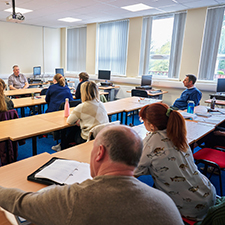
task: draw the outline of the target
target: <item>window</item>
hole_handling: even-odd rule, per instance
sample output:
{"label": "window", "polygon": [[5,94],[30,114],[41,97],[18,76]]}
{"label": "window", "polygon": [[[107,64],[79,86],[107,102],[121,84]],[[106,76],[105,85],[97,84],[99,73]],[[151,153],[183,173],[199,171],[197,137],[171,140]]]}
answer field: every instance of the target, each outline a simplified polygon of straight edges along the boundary
{"label": "window", "polygon": [[79,72],[87,70],[86,69],[86,27],[81,27],[83,28],[78,28],[68,29],[67,32],[67,71]]}
{"label": "window", "polygon": [[103,23],[99,24],[98,35],[97,60],[97,67],[96,65],[97,70],[111,70],[112,75],[125,75],[126,69],[127,50],[128,38],[128,27],[129,21],[127,20],[123,20],[121,21],[111,22],[107,23]]}
{"label": "window", "polygon": [[179,13],[177,14],[173,14],[158,16],[144,18],[143,23],[142,41],[140,63],[140,67],[139,74],[150,74],[154,76],[177,78],[179,73],[180,66],[181,52],[183,40],[184,28],[185,21],[186,17],[186,13]]}
{"label": "window", "polygon": [[214,76],[213,78],[215,79],[218,78],[225,78],[225,15],[224,13],[223,18],[222,27],[221,32],[219,45],[217,57]]}
{"label": "window", "polygon": [[219,7],[221,8],[215,8],[209,9],[208,8],[205,28],[202,48],[200,64],[199,72],[199,76],[198,76],[200,80],[214,80],[218,77],[219,77],[224,74],[225,68],[225,64],[224,66],[225,60],[225,39],[224,35],[225,35],[224,11],[224,7]]}

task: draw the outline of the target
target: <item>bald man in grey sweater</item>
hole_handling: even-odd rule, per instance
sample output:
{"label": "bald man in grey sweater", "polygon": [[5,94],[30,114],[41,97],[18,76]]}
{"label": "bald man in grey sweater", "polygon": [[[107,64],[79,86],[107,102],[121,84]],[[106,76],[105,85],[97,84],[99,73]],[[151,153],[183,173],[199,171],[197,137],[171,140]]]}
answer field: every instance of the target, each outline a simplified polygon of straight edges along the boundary
{"label": "bald man in grey sweater", "polygon": [[139,161],[142,151],[142,141],[135,131],[125,126],[111,126],[102,130],[97,136],[95,140],[91,155],[90,165],[91,173],[93,180],[86,180],[80,184],[76,184],[61,186],[56,186],[45,191],[33,193],[25,192],[20,190],[0,187],[0,206],[9,211],[15,214],[23,217],[37,225],[84,225],[82,224],[105,225],[119,224],[128,225],[151,225],[155,224],[160,225],[174,225],[183,224],[181,217],[178,210],[173,202],[167,195],[160,191],[150,187],[133,177],[133,172]]}

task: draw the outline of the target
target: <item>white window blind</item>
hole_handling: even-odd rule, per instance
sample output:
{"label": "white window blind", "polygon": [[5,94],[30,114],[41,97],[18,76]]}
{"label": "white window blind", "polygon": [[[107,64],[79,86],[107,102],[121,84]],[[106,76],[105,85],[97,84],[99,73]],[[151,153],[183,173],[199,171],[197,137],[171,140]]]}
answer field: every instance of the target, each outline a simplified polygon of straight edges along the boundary
{"label": "white window blind", "polygon": [[[198,78],[201,80],[213,80],[217,78],[217,75],[214,73],[219,71],[215,71],[215,66],[217,61],[218,62],[220,55],[216,55],[218,54],[218,49],[220,40],[221,30],[224,18],[224,7],[220,7],[222,8],[216,8],[208,9],[203,41],[201,56],[199,72],[199,74]],[[221,44],[225,46],[225,43],[221,43]]]}
{"label": "white window blind", "polygon": [[96,68],[99,70],[111,70],[111,74],[116,75],[125,75],[126,69],[127,52],[128,36],[128,27],[129,21],[127,20],[121,20],[123,21],[118,21],[106,23],[103,23],[99,24],[98,43],[97,60],[97,64]]}
{"label": "white window blind", "polygon": [[86,27],[81,27],[83,28],[78,28],[68,29],[67,32],[67,71],[73,71],[78,72],[87,70],[86,69]]}

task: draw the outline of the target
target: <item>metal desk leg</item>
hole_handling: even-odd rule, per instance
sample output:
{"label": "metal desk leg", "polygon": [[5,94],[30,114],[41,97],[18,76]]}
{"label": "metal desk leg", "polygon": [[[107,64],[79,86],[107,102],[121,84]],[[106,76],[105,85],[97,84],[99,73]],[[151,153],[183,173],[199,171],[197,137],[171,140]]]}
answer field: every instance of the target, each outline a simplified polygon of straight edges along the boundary
{"label": "metal desk leg", "polygon": [[125,125],[127,125],[127,123],[128,117],[127,119],[128,115],[128,112],[125,112]]}
{"label": "metal desk leg", "polygon": [[21,117],[25,117],[25,111],[24,107],[21,107]]}
{"label": "metal desk leg", "polygon": [[67,128],[63,129],[61,131],[61,150],[65,149],[66,147],[66,136]]}
{"label": "metal desk leg", "polygon": [[32,137],[32,143],[33,155],[37,155],[37,137],[35,136],[36,137]]}

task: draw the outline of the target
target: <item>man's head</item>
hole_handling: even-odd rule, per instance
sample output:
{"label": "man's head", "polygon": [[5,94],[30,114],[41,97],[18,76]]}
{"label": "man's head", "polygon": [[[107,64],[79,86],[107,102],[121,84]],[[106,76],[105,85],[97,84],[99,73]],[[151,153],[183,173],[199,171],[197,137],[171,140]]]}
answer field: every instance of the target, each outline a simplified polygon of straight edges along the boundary
{"label": "man's head", "polygon": [[133,171],[137,166],[141,156],[142,152],[142,147],[143,147],[141,138],[138,135],[133,129],[127,126],[120,125],[118,126],[109,126],[103,129],[97,136],[95,140],[91,155],[91,161],[90,165],[91,169],[91,176],[93,177],[101,175],[133,175]]}
{"label": "man's head", "polygon": [[195,75],[191,74],[187,74],[184,80],[183,81],[184,86],[188,88],[189,88],[193,87],[197,79]]}
{"label": "man's head", "polygon": [[79,75],[79,80],[80,82],[89,80],[89,75],[85,72],[81,72]]}
{"label": "man's head", "polygon": [[20,70],[18,65],[14,65],[13,68],[13,72],[15,76],[19,76]]}

